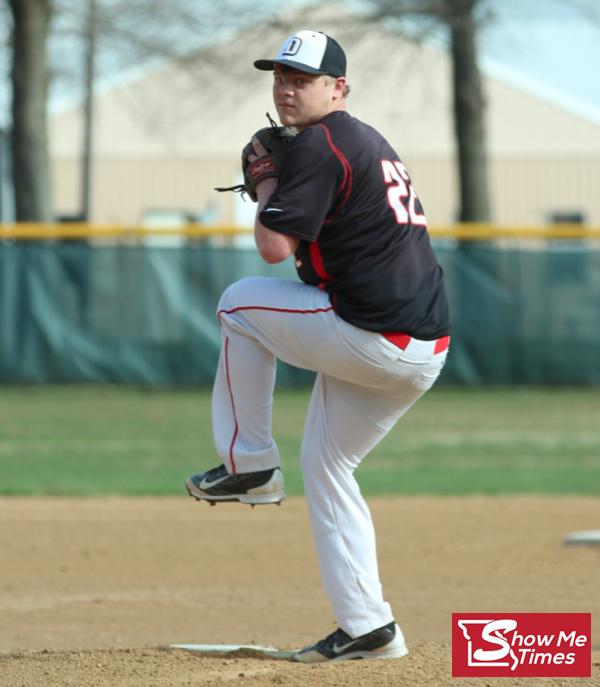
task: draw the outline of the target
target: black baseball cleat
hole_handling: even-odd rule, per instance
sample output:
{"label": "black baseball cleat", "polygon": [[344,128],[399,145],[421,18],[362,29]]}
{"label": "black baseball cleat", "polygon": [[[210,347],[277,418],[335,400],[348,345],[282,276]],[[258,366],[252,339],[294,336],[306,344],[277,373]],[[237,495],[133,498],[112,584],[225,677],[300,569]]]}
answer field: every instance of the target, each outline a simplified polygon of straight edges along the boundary
{"label": "black baseball cleat", "polygon": [[279,503],[285,498],[284,481],[282,471],[277,468],[242,474],[229,474],[223,464],[205,472],[192,475],[186,480],[186,487],[189,494],[196,499],[208,501],[213,505],[218,502],[237,501],[246,504],[254,505]]}
{"label": "black baseball cleat", "polygon": [[399,658],[408,654],[402,633],[399,627],[393,622],[356,638],[350,637],[345,631],[340,628],[322,640],[295,653],[292,658],[296,661],[306,663],[317,663],[331,661],[357,659],[384,659]]}

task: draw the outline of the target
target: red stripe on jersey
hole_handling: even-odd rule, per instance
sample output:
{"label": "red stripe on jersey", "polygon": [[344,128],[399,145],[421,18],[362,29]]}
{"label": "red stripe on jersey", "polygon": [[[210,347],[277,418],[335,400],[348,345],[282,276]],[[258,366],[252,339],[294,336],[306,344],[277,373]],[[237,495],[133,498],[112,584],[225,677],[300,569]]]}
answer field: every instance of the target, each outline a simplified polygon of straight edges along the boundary
{"label": "red stripe on jersey", "polygon": [[326,271],[321,251],[317,241],[309,243],[309,254],[312,266],[315,272],[320,279],[327,282],[330,282],[334,280],[332,276]]}
{"label": "red stripe on jersey", "polygon": [[239,432],[239,428],[230,377],[228,348],[229,350],[229,339],[227,336],[225,339],[224,353],[226,377],[229,394],[231,403],[234,422],[234,430],[230,444],[229,451],[229,456],[232,474],[236,474],[237,469],[234,458],[234,446]]}
{"label": "red stripe on jersey", "polygon": [[346,192],[337,209],[336,214],[346,202],[350,194],[352,187],[352,168],[348,160],[340,149],[333,143],[329,129],[324,124],[318,124],[324,131],[329,146],[342,165],[344,172],[344,176],[336,195],[341,195],[345,185],[346,187]]}

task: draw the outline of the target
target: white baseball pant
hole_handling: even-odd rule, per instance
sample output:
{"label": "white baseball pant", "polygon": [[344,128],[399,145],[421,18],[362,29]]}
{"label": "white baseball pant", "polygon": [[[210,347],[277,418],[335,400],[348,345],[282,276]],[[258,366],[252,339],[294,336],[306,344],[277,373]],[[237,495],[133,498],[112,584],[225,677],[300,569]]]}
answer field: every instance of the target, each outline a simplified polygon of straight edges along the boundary
{"label": "white baseball pant", "polygon": [[434,342],[411,339],[404,351],[377,333],[359,329],[336,316],[326,292],[298,281],[259,277],[242,279],[225,289],[218,307],[223,343],[212,397],[213,427],[217,451],[230,473],[243,473],[279,467],[280,454],[272,435],[272,406],[277,359],[317,373],[305,425],[301,453],[301,463],[305,492],[324,587],[338,625],[354,638],[393,621],[392,610],[383,597],[378,568],[374,528],[368,507],[352,474],[362,460],[424,392],[434,384],[444,364],[446,352],[434,353]]}

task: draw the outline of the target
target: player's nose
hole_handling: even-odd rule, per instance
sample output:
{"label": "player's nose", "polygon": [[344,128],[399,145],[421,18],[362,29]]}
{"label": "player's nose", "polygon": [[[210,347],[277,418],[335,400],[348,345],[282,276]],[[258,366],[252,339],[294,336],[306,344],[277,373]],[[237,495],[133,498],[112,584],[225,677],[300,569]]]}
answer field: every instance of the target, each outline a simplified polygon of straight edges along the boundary
{"label": "player's nose", "polygon": [[274,87],[274,91],[279,95],[284,96],[288,96],[293,95],[293,87],[291,83],[283,82],[278,82],[280,83],[275,82]]}

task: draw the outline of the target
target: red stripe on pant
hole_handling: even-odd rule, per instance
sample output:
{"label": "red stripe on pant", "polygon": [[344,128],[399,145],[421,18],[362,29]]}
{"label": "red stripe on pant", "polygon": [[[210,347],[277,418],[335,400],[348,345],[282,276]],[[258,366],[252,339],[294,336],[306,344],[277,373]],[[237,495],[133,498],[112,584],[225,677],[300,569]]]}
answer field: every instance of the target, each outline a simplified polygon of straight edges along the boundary
{"label": "red stripe on pant", "polygon": [[223,314],[232,314],[239,311],[250,310],[255,310],[286,313],[297,314],[315,314],[333,311],[333,306],[329,306],[324,308],[308,309],[307,310],[271,307],[267,306],[258,306],[250,305],[248,306],[239,306],[229,309],[223,309],[218,311],[217,316],[219,317]]}
{"label": "red stripe on pant", "polygon": [[[409,344],[412,337],[406,333],[398,332],[383,332],[382,336],[401,349],[405,350]],[[443,352],[449,348],[450,336],[445,336],[435,340],[433,353],[436,354]]]}
{"label": "red stripe on pant", "polygon": [[[239,433],[239,426],[237,418],[233,393],[230,376],[229,361],[229,337],[225,337],[224,354],[225,366],[227,385],[231,403],[234,422],[234,431],[229,449],[229,457],[232,474],[237,474],[237,469],[234,457],[234,446]],[[223,314],[230,314],[244,310],[257,310],[298,314],[315,314],[327,312],[334,310],[332,306],[307,310],[279,308],[264,306],[238,306],[228,310],[224,309],[218,311],[217,316],[219,317]]]}
{"label": "red stripe on pant", "polygon": [[230,378],[229,363],[229,338],[226,336],[224,349],[225,365],[227,384],[230,397],[234,422],[234,430],[229,449],[229,456],[232,474],[236,474],[237,470],[234,459],[234,448],[235,442],[239,433],[239,428]]}

